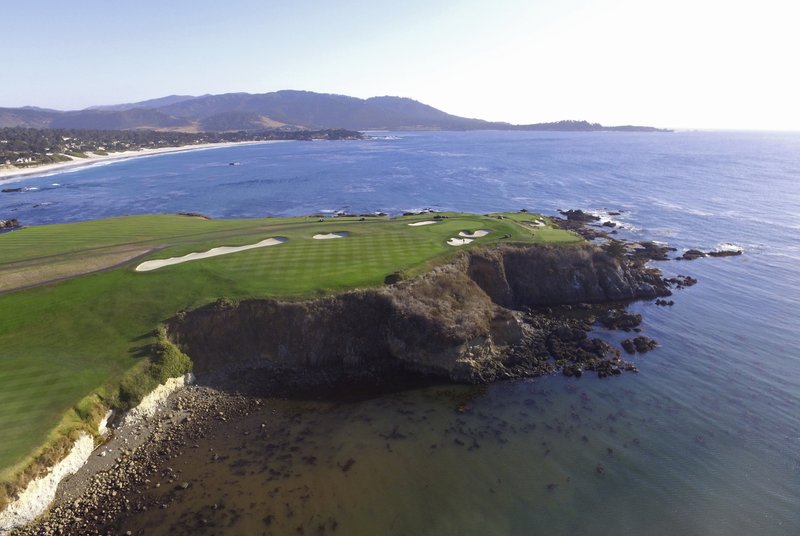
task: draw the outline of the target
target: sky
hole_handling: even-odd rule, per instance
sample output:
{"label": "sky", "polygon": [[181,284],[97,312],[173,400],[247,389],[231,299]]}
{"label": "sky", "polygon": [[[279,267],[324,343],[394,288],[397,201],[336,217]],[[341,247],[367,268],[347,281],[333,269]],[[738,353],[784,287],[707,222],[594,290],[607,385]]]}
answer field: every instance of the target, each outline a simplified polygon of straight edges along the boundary
{"label": "sky", "polygon": [[607,125],[632,124],[676,128],[800,130],[800,61],[800,4],[794,0],[491,0],[368,0],[313,1],[309,0],[138,0],[134,2],[35,0],[2,0],[0,39],[3,63],[0,79],[0,107],[36,106],[59,109],[79,109],[94,105],[132,102],[174,94],[261,93],[289,88],[362,97],[389,95],[408,97],[456,115],[516,123],[582,119]]}

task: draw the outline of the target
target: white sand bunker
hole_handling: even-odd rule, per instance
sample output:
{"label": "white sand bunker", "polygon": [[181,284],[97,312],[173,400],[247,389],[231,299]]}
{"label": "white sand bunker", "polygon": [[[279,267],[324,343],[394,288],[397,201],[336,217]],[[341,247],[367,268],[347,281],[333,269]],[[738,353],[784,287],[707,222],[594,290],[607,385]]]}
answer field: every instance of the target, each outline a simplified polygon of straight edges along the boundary
{"label": "white sand bunker", "polygon": [[546,226],[545,222],[541,219],[536,219],[538,220],[531,221],[529,220],[523,221],[523,223],[534,227],[544,227]]}
{"label": "white sand bunker", "polygon": [[448,245],[454,246],[458,246],[465,245],[470,243],[474,240],[470,238],[450,238],[447,242]]}
{"label": "white sand bunker", "polygon": [[415,226],[413,227],[420,226],[429,225],[434,224],[439,222],[432,220],[427,220],[429,221],[424,221],[412,223],[407,224],[410,226]]}
{"label": "white sand bunker", "polygon": [[336,232],[334,233],[320,234],[316,234],[311,238],[318,240],[322,240],[342,238],[349,236],[347,232]]}
{"label": "white sand bunker", "polygon": [[277,245],[287,242],[286,238],[279,237],[277,238],[269,238],[254,244],[242,246],[225,246],[214,248],[205,252],[196,253],[192,253],[179,257],[173,257],[166,259],[162,259],[147,261],[142,263],[136,267],[135,271],[139,272],[150,271],[167,266],[218,256],[225,255],[247,250]]}
{"label": "white sand bunker", "polygon": [[459,237],[471,238],[471,239],[483,237],[489,234],[492,230],[482,229],[481,230],[477,230],[472,233],[467,233],[469,232],[463,231],[459,232]]}

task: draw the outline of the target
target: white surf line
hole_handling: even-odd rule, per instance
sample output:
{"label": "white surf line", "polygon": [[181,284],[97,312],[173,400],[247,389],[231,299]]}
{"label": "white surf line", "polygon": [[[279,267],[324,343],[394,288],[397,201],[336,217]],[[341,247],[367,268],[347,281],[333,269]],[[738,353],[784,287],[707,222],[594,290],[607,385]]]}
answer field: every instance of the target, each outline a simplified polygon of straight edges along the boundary
{"label": "white surf line", "polygon": [[163,267],[207,258],[235,253],[247,250],[283,244],[289,240],[285,238],[279,237],[277,238],[269,238],[254,244],[242,246],[221,246],[204,252],[192,253],[179,257],[173,257],[165,259],[160,259],[143,262],[136,267],[135,271],[140,272],[156,270]]}
{"label": "white surf line", "polygon": [[458,246],[465,245],[470,243],[474,240],[470,238],[457,238],[453,237],[455,238],[450,238],[447,242],[448,245],[454,246]]}
{"label": "white surf line", "polygon": [[319,240],[323,240],[341,238],[347,237],[349,235],[345,232],[336,232],[338,233],[317,234],[313,235],[313,239]]}
{"label": "white surf line", "polygon": [[482,229],[481,230],[477,230],[472,233],[467,233],[469,232],[463,231],[459,232],[459,237],[471,238],[473,239],[483,237],[489,234],[492,230]]}
{"label": "white surf line", "polygon": [[431,225],[432,224],[439,223],[436,221],[430,220],[428,221],[424,221],[412,223],[407,224],[407,225],[416,227],[417,226]]}

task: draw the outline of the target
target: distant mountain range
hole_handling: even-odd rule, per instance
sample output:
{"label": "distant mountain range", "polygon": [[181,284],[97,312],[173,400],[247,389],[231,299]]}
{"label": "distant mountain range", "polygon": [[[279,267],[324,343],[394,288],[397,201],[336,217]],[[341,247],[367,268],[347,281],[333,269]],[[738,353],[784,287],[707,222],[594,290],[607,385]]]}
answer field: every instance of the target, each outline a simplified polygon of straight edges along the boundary
{"label": "distant mountain range", "polygon": [[664,131],[653,127],[627,126],[608,127],[584,121],[564,121],[524,125],[516,125],[455,116],[408,98],[386,96],[361,99],[347,96],[303,91],[286,90],[262,94],[235,93],[197,96],[175,95],[134,103],[92,107],[75,111],[60,111],[33,107],[13,108],[0,108],[0,127],[17,127],[115,130],[145,129],[188,132],[254,131],[268,129],[292,129],[407,130],[532,130],[555,131]]}

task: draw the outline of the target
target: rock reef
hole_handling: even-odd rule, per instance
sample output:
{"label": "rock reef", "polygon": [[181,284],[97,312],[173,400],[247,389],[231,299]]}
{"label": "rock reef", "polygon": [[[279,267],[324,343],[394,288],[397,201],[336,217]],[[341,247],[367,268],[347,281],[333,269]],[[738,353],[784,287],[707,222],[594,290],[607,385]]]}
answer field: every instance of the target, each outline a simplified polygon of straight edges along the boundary
{"label": "rock reef", "polygon": [[[584,310],[594,304],[656,298],[671,294],[670,287],[659,271],[593,246],[575,247],[503,247],[465,252],[452,262],[413,279],[398,281],[382,288],[353,291],[309,301],[248,300],[237,303],[223,301],[177,316],[168,323],[169,336],[192,358],[197,376],[233,369],[271,367],[307,370],[352,370],[387,367],[443,377],[456,382],[478,383],[558,372],[580,375],[583,370],[596,370],[602,376],[635,369],[620,360],[619,351],[602,341],[586,336],[596,319]],[[575,306],[583,311],[583,315],[563,314]]]}
{"label": "rock reef", "polygon": [[19,228],[21,225],[17,219],[7,219],[9,220],[0,219],[0,231],[5,230],[10,230]]}

